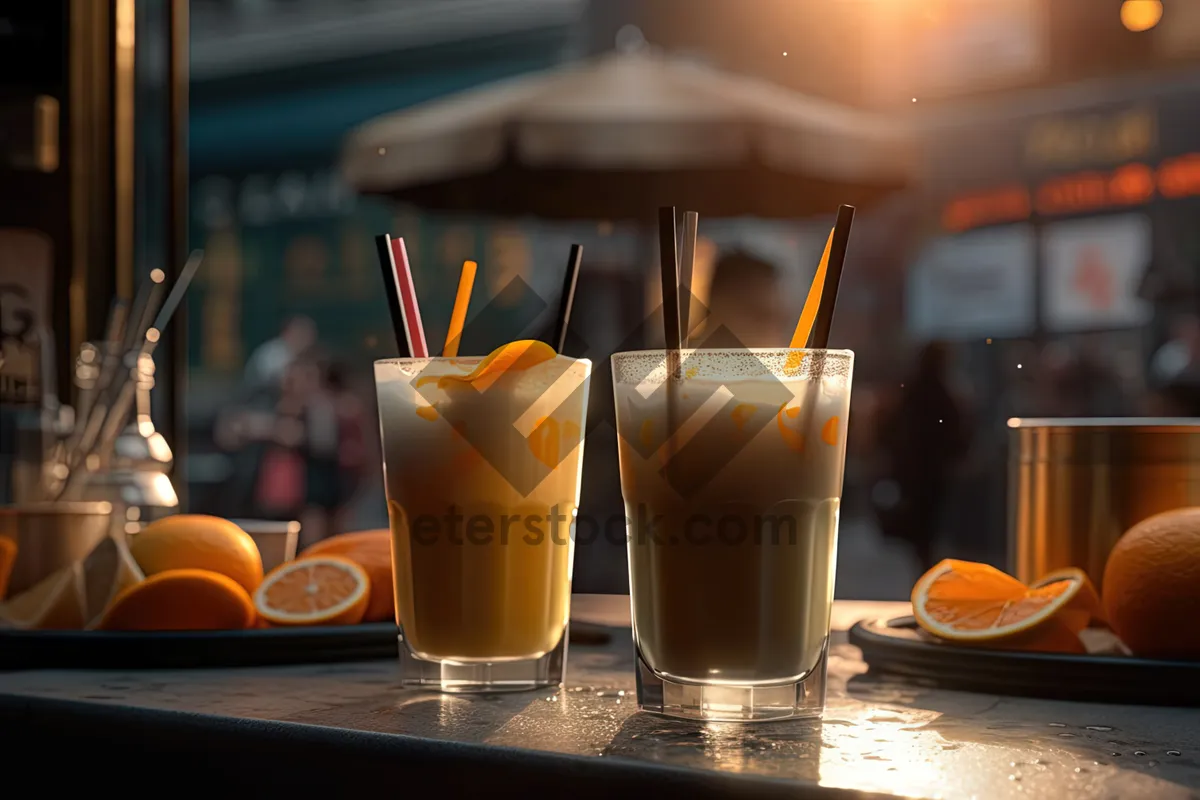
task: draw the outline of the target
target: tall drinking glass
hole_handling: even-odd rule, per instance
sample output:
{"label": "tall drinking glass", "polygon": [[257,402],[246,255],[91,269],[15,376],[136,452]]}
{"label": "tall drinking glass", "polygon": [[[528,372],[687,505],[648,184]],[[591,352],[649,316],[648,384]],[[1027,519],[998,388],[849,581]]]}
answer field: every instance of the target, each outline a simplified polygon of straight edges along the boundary
{"label": "tall drinking glass", "polygon": [[612,357],[622,490],[626,509],[638,700],[641,709],[691,719],[747,721],[820,715],[824,705],[827,656],[853,360],[849,350],[687,350],[669,355],[661,350],[617,354]]}
{"label": "tall drinking glass", "polygon": [[403,684],[453,691],[497,691],[558,685],[563,678],[573,556],[572,528],[579,498],[590,362],[560,356],[521,370],[492,365],[479,374],[479,357],[379,360],[375,366],[390,525]]}

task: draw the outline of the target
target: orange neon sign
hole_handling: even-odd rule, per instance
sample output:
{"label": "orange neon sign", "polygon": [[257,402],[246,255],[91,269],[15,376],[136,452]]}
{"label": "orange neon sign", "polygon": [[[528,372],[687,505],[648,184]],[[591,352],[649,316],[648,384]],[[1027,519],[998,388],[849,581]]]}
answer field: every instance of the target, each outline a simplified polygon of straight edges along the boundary
{"label": "orange neon sign", "polygon": [[1075,213],[1102,208],[1108,204],[1108,177],[1102,173],[1096,172],[1087,172],[1050,179],[1043,183],[1036,191],[1036,207],[1040,214],[1049,214]]}
{"label": "orange neon sign", "polygon": [[1158,189],[1163,197],[1172,199],[1190,196],[1200,195],[1200,154],[1189,154],[1165,161],[1158,167],[1157,178]]}
{"label": "orange neon sign", "polygon": [[1040,214],[1048,216],[1082,213],[1145,204],[1157,193],[1168,200],[1200,195],[1200,152],[1166,160],[1155,169],[1143,163],[1128,163],[1112,171],[1087,171],[1051,178],[1038,185],[1032,194],[1023,186],[1011,185],[987,191],[968,194],[953,199],[943,207],[942,225],[948,231],[962,231],[977,227],[1028,219],[1033,208]]}
{"label": "orange neon sign", "polygon": [[1029,216],[1031,210],[1030,193],[1024,186],[1010,186],[990,191],[977,193],[957,198],[948,203],[943,211],[942,220],[944,228],[953,231],[960,231],[985,225],[1022,220]]}
{"label": "orange neon sign", "polygon": [[1156,185],[1154,172],[1149,166],[1139,163],[1133,163],[1121,167],[1114,171],[1109,180],[1109,198],[1116,205],[1138,205],[1149,201],[1155,193]]}

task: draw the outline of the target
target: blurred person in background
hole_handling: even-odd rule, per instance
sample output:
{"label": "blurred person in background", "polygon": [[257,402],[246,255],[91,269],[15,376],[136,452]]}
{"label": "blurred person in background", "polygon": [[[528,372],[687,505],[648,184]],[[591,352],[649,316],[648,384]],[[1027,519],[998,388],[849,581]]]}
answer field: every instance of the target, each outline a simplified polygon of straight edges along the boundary
{"label": "blurred person in background", "polygon": [[232,414],[219,428],[221,445],[241,456],[237,480],[245,480],[252,488],[248,503],[250,515],[260,518],[301,521],[301,547],[330,535],[335,514],[342,505],[343,485],[339,471],[339,421],[334,394],[327,387],[321,363],[310,354],[296,359],[284,370],[278,391],[268,409],[241,410]]}
{"label": "blurred person in background", "polygon": [[714,265],[709,291],[708,312],[701,337],[704,347],[785,347],[790,339],[789,320],[784,306],[781,282],[777,269],[770,263],[741,251],[734,251],[722,255]]}
{"label": "blurred person in background", "polygon": [[303,357],[294,362],[285,373],[284,389],[277,412],[281,420],[294,420],[299,437],[293,446],[304,462],[303,510],[300,515],[302,547],[333,534],[337,513],[342,505],[343,485],[339,469],[339,420],[335,396],[328,383],[325,365],[315,357]]}
{"label": "blurred person in background", "polygon": [[368,416],[365,405],[350,386],[345,365],[334,361],[329,367],[325,376],[325,385],[333,403],[337,429],[338,496],[330,533],[342,532],[349,529],[349,513],[363,486],[368,465],[367,422]]}
{"label": "blurred person in background", "polygon": [[295,316],[285,322],[278,336],[266,341],[254,350],[246,363],[244,380],[246,387],[252,394],[261,390],[279,388],[289,366],[317,344],[317,327],[309,317]]}
{"label": "blurred person in background", "polygon": [[1058,418],[1120,416],[1124,411],[1118,378],[1111,366],[1085,344],[1060,341],[1047,344],[1036,361],[1037,415]]}
{"label": "blurred person in background", "polygon": [[310,424],[310,411],[314,403],[312,395],[319,384],[319,367],[313,359],[306,357],[294,361],[286,367],[282,375],[278,395],[268,417],[251,428],[243,427],[243,444],[257,444],[261,448],[255,484],[254,506],[257,515],[274,519],[299,519],[304,525],[301,535],[308,540],[306,510],[310,504],[310,490],[314,475],[309,463],[312,434],[321,435],[320,424],[312,431]]}
{"label": "blurred person in background", "polygon": [[951,385],[949,374],[950,354],[945,344],[934,342],[926,345],[919,354],[915,371],[889,409],[881,412],[878,427],[880,453],[884,463],[884,490],[874,492],[880,524],[885,535],[906,541],[913,547],[922,571],[934,564],[934,548],[953,470],[967,455],[970,437],[963,402]]}
{"label": "blurred person in background", "polygon": [[292,366],[311,355],[317,343],[317,329],[312,319],[297,315],[285,321],[279,335],[256,347],[247,361],[238,397],[218,415],[212,436],[218,447],[230,453],[233,467],[226,494],[232,513],[245,516],[294,519],[302,506],[303,481],[293,476],[302,470],[289,453],[296,435],[292,419],[279,413],[281,404],[285,404],[285,383]]}

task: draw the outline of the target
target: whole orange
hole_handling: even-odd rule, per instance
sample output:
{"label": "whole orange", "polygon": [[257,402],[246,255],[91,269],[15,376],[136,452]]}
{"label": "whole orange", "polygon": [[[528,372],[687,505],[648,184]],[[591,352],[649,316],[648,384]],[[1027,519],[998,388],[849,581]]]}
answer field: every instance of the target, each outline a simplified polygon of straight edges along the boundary
{"label": "whole orange", "polygon": [[394,592],[391,553],[391,536],[388,528],[365,531],[343,533],[317,542],[301,553],[300,558],[330,555],[342,556],[355,562],[366,571],[370,579],[371,593],[362,622],[388,621],[394,618]]}
{"label": "whole orange", "polygon": [[1103,599],[1107,618],[1112,628],[1135,655],[1154,658],[1200,658],[1200,506],[1159,513],[1136,524],[1120,538],[1108,559],[1103,580]]}
{"label": "whole orange", "polygon": [[134,537],[129,549],[132,556],[147,577],[167,570],[186,569],[202,569],[225,575],[239,584],[249,594],[253,594],[262,580],[264,572],[260,553],[253,539],[236,524],[223,518],[194,514],[178,514],[152,522]]}

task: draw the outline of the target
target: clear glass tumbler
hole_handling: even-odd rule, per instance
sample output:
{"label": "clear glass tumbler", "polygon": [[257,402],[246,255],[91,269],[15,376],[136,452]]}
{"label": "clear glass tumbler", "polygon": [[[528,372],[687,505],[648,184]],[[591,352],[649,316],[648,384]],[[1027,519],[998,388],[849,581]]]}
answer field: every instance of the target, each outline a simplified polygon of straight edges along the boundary
{"label": "clear glass tumbler", "polygon": [[481,358],[400,359],[377,361],[375,368],[390,524],[403,684],[459,692],[527,689],[561,684],[564,669],[573,559],[573,527],[579,498],[590,362],[559,356],[529,368],[487,371],[468,380]]}
{"label": "clear glass tumbler", "polygon": [[622,491],[626,509],[638,701],[641,709],[691,719],[749,721],[820,715],[824,707],[826,668],[853,359],[851,351],[744,349],[677,351],[651,351],[622,353],[612,356]]}

